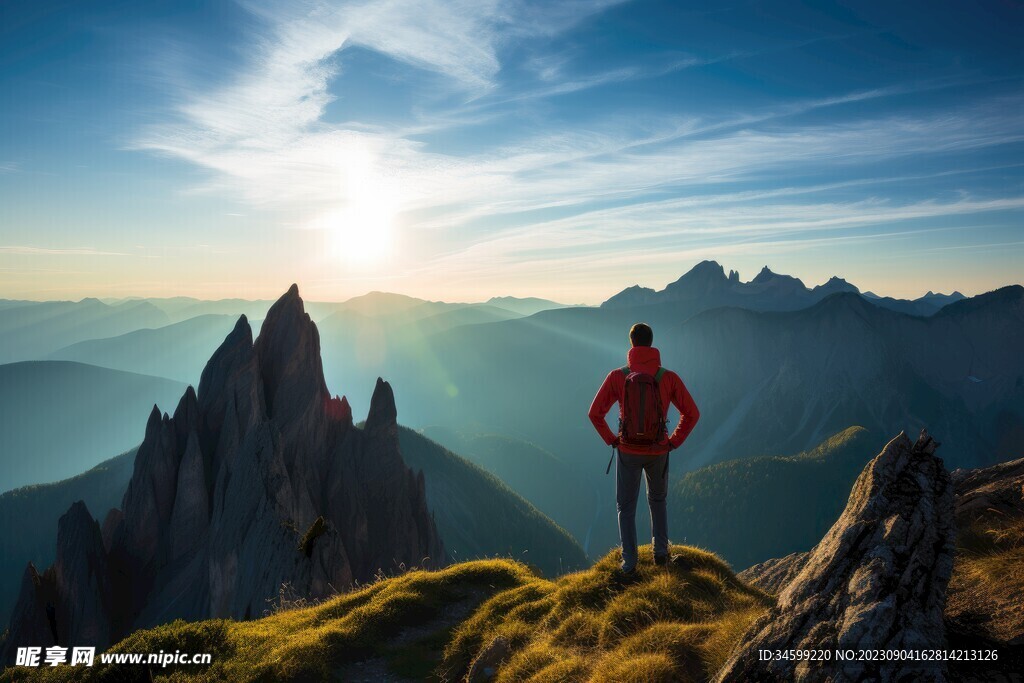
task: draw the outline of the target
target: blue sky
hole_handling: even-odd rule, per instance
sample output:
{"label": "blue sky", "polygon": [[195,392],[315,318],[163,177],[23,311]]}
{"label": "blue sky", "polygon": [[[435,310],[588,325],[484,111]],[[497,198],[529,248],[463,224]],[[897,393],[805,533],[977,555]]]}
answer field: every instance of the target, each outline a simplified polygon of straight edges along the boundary
{"label": "blue sky", "polygon": [[1024,249],[1023,4],[1010,2],[830,4],[775,3],[407,1],[322,2],[41,2],[0,4],[0,297],[33,299],[132,296],[271,297],[296,280],[307,298],[340,299],[377,289],[451,300],[479,300],[506,294],[595,303],[634,282],[659,288],[709,257],[749,279],[765,264],[816,285],[835,273],[876,292],[913,297],[930,290],[980,292],[1022,280]]}

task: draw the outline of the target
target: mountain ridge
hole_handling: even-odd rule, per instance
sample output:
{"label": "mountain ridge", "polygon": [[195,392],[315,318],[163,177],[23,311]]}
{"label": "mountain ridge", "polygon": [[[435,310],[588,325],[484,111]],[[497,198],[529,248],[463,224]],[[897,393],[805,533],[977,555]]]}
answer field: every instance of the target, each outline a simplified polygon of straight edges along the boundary
{"label": "mountain ridge", "polygon": [[698,263],[689,271],[660,290],[636,285],[628,287],[601,303],[600,308],[631,308],[664,305],[681,306],[688,303],[687,315],[722,306],[737,306],[753,310],[778,311],[798,310],[814,304],[827,296],[840,292],[850,292],[870,301],[874,305],[913,315],[926,316],[932,315],[948,304],[964,298],[959,292],[946,295],[931,292],[917,299],[909,300],[881,297],[869,292],[861,292],[859,288],[835,274],[825,283],[809,288],[797,277],[774,272],[767,265],[750,281],[742,282],[737,271],[731,270],[727,276],[724,269],[717,261],[706,260]]}

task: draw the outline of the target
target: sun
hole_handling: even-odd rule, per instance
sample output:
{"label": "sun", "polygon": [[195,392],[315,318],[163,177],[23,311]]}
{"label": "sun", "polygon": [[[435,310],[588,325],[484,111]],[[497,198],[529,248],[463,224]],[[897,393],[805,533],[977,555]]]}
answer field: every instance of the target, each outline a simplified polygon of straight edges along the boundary
{"label": "sun", "polygon": [[322,215],[317,221],[317,227],[324,230],[327,254],[332,261],[345,263],[351,267],[370,267],[378,265],[389,258],[394,248],[395,221],[398,210],[397,194],[389,183],[385,181],[377,171],[373,160],[364,155],[358,155],[348,163],[345,187],[347,200],[343,205]]}
{"label": "sun", "polygon": [[393,246],[394,212],[389,204],[387,196],[369,196],[355,200],[339,210],[330,212],[324,219],[324,228],[326,232],[328,253],[333,260],[345,262],[353,266],[368,266],[377,264],[389,257]]}

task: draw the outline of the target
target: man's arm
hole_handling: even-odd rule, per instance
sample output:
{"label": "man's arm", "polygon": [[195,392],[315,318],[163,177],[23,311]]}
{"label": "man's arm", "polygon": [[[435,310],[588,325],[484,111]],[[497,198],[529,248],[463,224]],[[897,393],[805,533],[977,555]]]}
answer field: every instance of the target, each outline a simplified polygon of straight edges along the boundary
{"label": "man's arm", "polygon": [[613,382],[614,371],[607,376],[592,402],[588,415],[599,435],[609,445],[614,445],[618,439],[608,426],[605,417],[617,400]]}
{"label": "man's arm", "polygon": [[691,433],[700,417],[699,411],[693,399],[682,380],[676,376],[676,381],[673,385],[670,397],[672,404],[680,411],[680,419],[675,429],[669,439],[670,444],[673,449],[679,448]]}

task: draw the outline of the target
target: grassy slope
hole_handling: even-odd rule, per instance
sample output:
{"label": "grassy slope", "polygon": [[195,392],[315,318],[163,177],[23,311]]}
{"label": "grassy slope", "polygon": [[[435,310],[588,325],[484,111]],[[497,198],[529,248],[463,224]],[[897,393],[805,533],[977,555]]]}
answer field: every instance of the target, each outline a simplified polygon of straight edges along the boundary
{"label": "grassy slope", "polygon": [[399,436],[403,459],[410,468],[424,471],[429,505],[434,515],[447,552],[456,561],[472,558],[507,556],[535,565],[546,575],[550,576],[586,566],[589,562],[581,547],[570,535],[494,476],[422,435],[400,426]]}
{"label": "grassy slope", "polygon": [[863,428],[852,427],[830,438],[811,451],[788,457],[760,457],[729,461],[705,467],[685,475],[670,493],[669,502],[673,537],[683,539],[686,543],[713,548],[736,567],[746,567],[764,560],[810,549],[816,544],[839,516],[846,504],[850,488],[866,462],[883,445]]}
{"label": "grassy slope", "polygon": [[458,628],[452,641],[447,647],[441,669],[452,681],[461,678],[475,657],[499,636],[511,644],[511,657],[499,668],[496,679],[499,683],[515,681],[703,681],[712,678],[748,625],[768,607],[771,599],[737,579],[726,564],[714,555],[685,545],[672,547],[677,556],[670,568],[653,567],[650,545],[642,547],[638,575],[624,578],[618,571],[618,552],[609,553],[590,569],[550,582],[536,579],[496,595]]}
{"label": "grassy slope", "polygon": [[[117,652],[210,652],[213,656],[213,666],[153,669],[155,680],[206,681],[322,680],[332,677],[345,679],[358,659],[367,667],[383,662],[382,681],[395,674],[456,680],[464,676],[476,656],[500,635],[511,644],[511,657],[497,670],[497,681],[706,681],[720,666],[748,624],[769,606],[769,597],[739,581],[718,557],[692,548],[677,546],[678,563],[670,568],[654,568],[648,547],[642,548],[642,564],[636,577],[624,578],[616,572],[618,553],[611,553],[589,569],[550,581],[537,576],[525,565],[509,560],[486,560],[463,563],[435,572],[415,571],[379,582],[311,607],[282,611],[259,620],[244,622],[215,620],[193,623],[180,622],[137,632],[111,649]],[[126,669],[96,667],[37,671],[37,680],[113,680]],[[467,617],[453,621],[445,619],[455,605],[468,603]]]}

